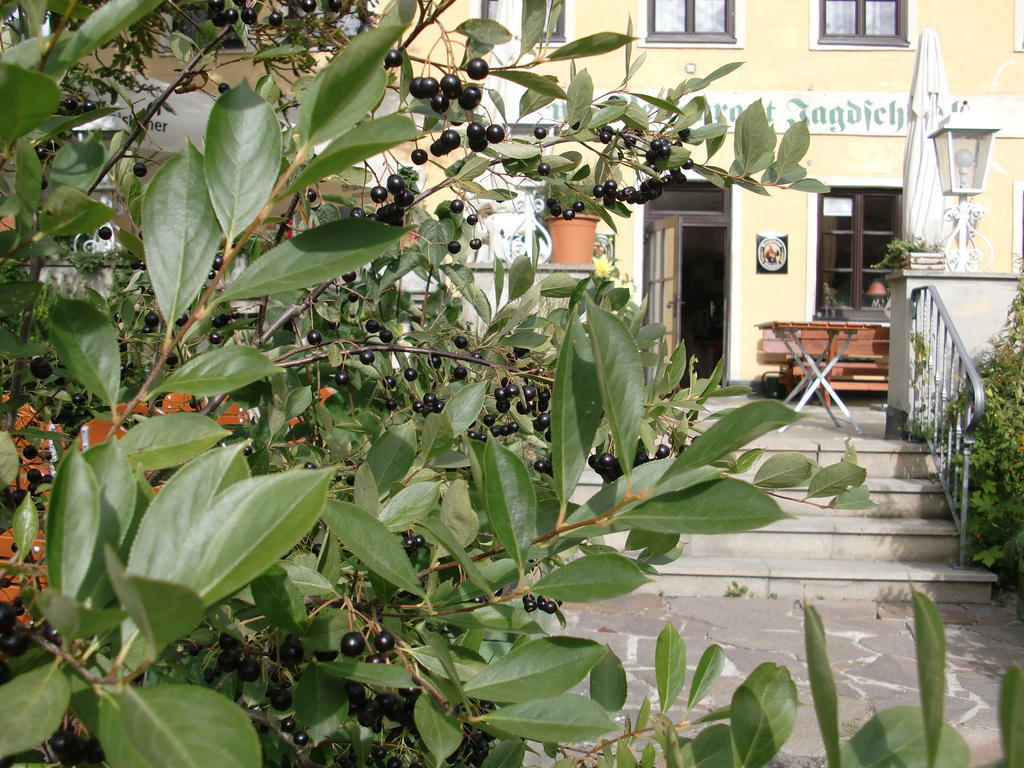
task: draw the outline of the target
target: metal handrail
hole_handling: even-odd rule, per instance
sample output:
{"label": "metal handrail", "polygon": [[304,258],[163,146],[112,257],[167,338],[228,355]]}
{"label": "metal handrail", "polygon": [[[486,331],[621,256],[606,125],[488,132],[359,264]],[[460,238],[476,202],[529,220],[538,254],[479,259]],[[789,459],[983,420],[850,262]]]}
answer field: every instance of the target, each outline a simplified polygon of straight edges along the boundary
{"label": "metal handrail", "polygon": [[958,567],[968,567],[967,538],[967,523],[969,508],[970,460],[975,441],[974,432],[984,416],[985,394],[983,381],[935,286],[927,285],[911,291],[911,397],[908,424],[911,436],[924,439],[929,446],[935,467],[960,537]]}

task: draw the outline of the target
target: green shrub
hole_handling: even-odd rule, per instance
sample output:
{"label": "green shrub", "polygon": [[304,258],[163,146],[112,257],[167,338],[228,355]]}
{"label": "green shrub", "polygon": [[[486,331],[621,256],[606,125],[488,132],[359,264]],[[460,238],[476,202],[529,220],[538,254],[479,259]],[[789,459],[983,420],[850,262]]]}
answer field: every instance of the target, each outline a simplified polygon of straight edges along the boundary
{"label": "green shrub", "polygon": [[977,439],[972,458],[970,508],[968,530],[975,560],[995,569],[1006,587],[1016,583],[1020,554],[1011,544],[1024,533],[1024,282],[1011,307],[1006,326],[994,343],[991,353],[979,368],[985,383],[986,407],[984,419],[975,433]]}

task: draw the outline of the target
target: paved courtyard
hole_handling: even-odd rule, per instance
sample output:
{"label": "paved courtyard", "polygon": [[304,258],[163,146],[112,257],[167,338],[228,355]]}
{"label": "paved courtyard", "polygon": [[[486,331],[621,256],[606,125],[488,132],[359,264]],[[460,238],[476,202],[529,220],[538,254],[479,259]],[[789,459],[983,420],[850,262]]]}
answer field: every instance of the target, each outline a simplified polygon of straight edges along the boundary
{"label": "paved courtyard", "polygon": [[[653,665],[656,636],[670,617],[686,641],[688,673],[684,697],[694,668],[705,648],[717,642],[728,658],[722,675],[706,701],[709,707],[727,704],[734,690],[755,667],[767,660],[788,667],[796,682],[800,703],[797,727],[776,764],[782,766],[822,766],[824,762],[804,661],[803,614],[801,602],[758,598],[673,598],[652,594],[638,594],[603,603],[565,606],[566,634],[588,637],[610,645],[626,666],[630,692],[627,711],[635,711],[645,695],[657,702]],[[841,736],[847,738],[876,711],[895,705],[919,703],[914,651],[913,620],[910,605],[862,601],[816,600],[813,604],[823,617],[839,696]],[[1024,624],[1016,620],[1011,606],[973,605],[939,605],[947,633],[947,692],[944,717],[964,736],[971,748],[973,765],[985,765],[1001,757],[997,707],[1001,673],[1010,663],[1024,664]]]}

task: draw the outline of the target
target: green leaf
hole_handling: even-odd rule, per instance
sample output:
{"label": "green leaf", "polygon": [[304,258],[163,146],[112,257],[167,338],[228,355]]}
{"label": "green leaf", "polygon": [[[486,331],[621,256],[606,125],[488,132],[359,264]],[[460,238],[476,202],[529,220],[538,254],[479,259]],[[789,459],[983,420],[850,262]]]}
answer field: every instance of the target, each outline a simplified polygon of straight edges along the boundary
{"label": "green leaf", "polygon": [[686,649],[684,641],[675,626],[668,620],[659,634],[655,645],[655,671],[659,700],[659,708],[662,713],[667,712],[675,703],[683,688],[686,672]]}
{"label": "green leaf", "polygon": [[164,392],[177,392],[201,396],[212,396],[233,391],[261,379],[283,372],[282,368],[274,365],[264,354],[253,348],[245,346],[229,346],[210,349],[192,358],[152,390],[153,394]]}
{"label": "green leaf", "polygon": [[543,631],[530,615],[525,613],[520,606],[502,604],[484,606],[469,612],[456,613],[445,616],[445,623],[458,627],[469,629],[483,629],[504,632],[528,634],[536,634]]}
{"label": "green leaf", "polygon": [[759,99],[747,107],[735,122],[735,155],[744,172],[748,174],[760,169],[756,166],[766,153],[772,153],[776,144],[776,135],[773,127],[768,120],[761,100]]}
{"label": "green leaf", "polygon": [[[466,545],[459,542],[452,531],[440,520],[434,518],[429,518],[418,523],[418,529],[424,532],[428,542],[438,544],[448,552],[464,571],[469,582],[477,588],[483,596],[489,596],[492,592],[492,587],[485,577],[476,562],[469,556],[465,550]],[[455,482],[465,485],[465,481],[461,479]],[[446,494],[446,500],[451,493],[450,489]],[[461,493],[467,493],[464,489]],[[468,492],[466,497],[468,502]]]}
{"label": "green leaf", "polygon": [[705,466],[745,446],[755,438],[792,423],[799,418],[799,414],[780,402],[767,400],[748,404],[726,414],[691,443],[687,450],[675,460],[664,476],[668,477],[694,467]]}
{"label": "green leaf", "polygon": [[525,553],[536,535],[537,523],[537,506],[535,489],[525,466],[520,458],[495,440],[489,440],[486,445],[484,461],[484,489],[486,506],[491,527],[500,543],[507,550],[522,572],[525,564]]}
{"label": "green leaf", "polygon": [[53,487],[47,522],[47,564],[51,587],[70,597],[83,601],[104,577],[103,543],[117,544],[117,535],[104,522],[101,515],[99,487],[95,475],[81,453],[70,450],[59,464]]}
{"label": "green leaf", "polygon": [[696,667],[691,683],[687,703],[688,711],[701,701],[717,680],[724,667],[725,655],[720,646],[713,644],[704,651]]}
{"label": "green leaf", "polygon": [[[845,768],[927,768],[929,764],[922,713],[919,708],[910,706],[898,706],[889,708],[880,712],[864,725],[841,747],[840,764]],[[963,738],[948,725],[943,724],[934,768],[964,768],[970,764],[970,751]]]}
{"label": "green leaf", "polygon": [[770,663],[766,663],[759,666],[733,694],[730,710],[731,729],[736,765],[740,768],[759,768],[776,755],[791,734],[796,721],[797,697],[796,688],[787,669]]}
{"label": "green leaf", "polygon": [[220,96],[211,110],[206,129],[204,167],[210,200],[226,240],[230,242],[256,218],[267,201],[277,179],[281,155],[281,128],[272,108],[244,82]]}
{"label": "green leaf", "polygon": [[56,187],[63,185],[74,187],[86,193],[96,178],[105,161],[105,149],[95,134],[84,141],[74,141],[67,144],[58,151],[52,162],[51,168],[50,183]]}
{"label": "green leaf", "polygon": [[197,413],[179,412],[152,417],[131,429],[122,439],[122,448],[130,460],[138,464],[145,470],[165,468],[181,464],[230,434],[212,419]]}
{"label": "green leaf", "polygon": [[441,264],[443,271],[451,282],[453,287],[485,322],[489,322],[492,314],[491,305],[485,293],[476,283],[472,272],[465,264],[451,263]]}
{"label": "green leaf", "polygon": [[581,129],[587,127],[591,113],[591,106],[594,99],[594,85],[590,74],[584,69],[576,74],[572,79],[567,90],[569,112],[568,117],[568,124],[573,127],[578,125]]}
{"label": "green leaf", "polygon": [[840,768],[838,702],[835,684],[827,654],[825,633],[821,618],[816,609],[805,601],[804,605],[805,621],[805,644],[811,689],[817,718],[824,745],[829,768]]}
{"label": "green leaf", "polygon": [[367,113],[377,105],[383,95],[387,80],[381,65],[385,54],[399,39],[404,29],[402,25],[383,25],[362,33],[350,39],[340,55],[335,56],[317,76],[301,102],[299,118],[300,133],[306,143],[312,144],[331,139],[344,133],[363,120]]}
{"label": "green leaf", "polygon": [[94,230],[114,218],[115,212],[107,206],[93,200],[80,190],[69,186],[62,186],[55,189],[45,200],[40,217],[40,229],[51,236],[69,236]]}
{"label": "green leaf", "polygon": [[521,296],[534,285],[535,273],[535,269],[532,260],[526,255],[522,255],[515,259],[510,268],[509,273],[509,299],[510,301]]}
{"label": "green leaf", "polygon": [[448,401],[444,412],[448,417],[453,434],[459,435],[466,431],[478,418],[486,395],[487,386],[485,382],[475,382],[460,390]]}
{"label": "green leaf", "polygon": [[369,685],[391,688],[413,687],[413,681],[409,672],[399,664],[374,664],[356,661],[352,659],[345,658],[325,663],[321,666],[343,679],[351,680]]}
{"label": "green leaf", "polygon": [[46,62],[45,71],[51,74],[56,74],[68,69],[87,54],[103,46],[121,32],[152,11],[160,5],[161,0],[112,0],[92,11],[82,25],[73,32],[66,32],[58,41]]}
{"label": "green leaf", "polygon": [[304,288],[328,281],[343,273],[358,269],[378,257],[408,231],[404,228],[392,227],[364,219],[349,218],[322,225],[283,242],[249,265],[218,298],[223,301],[270,294],[278,294]]}
{"label": "green leaf", "polygon": [[788,185],[788,189],[809,193],[820,194],[824,194],[830,192],[831,188],[827,185],[816,179],[802,179]]}
{"label": "green leaf", "polygon": [[414,722],[425,745],[440,766],[460,745],[463,737],[460,722],[448,714],[442,711],[432,697],[422,694],[416,701],[414,709]]}
{"label": "green leaf", "polygon": [[304,168],[287,188],[287,193],[293,193],[405,142],[416,138],[419,132],[414,123],[404,115],[393,114],[374,120],[369,120],[361,123],[329,144]]}
{"label": "green leaf", "polygon": [[20,457],[17,449],[9,433],[5,431],[0,431],[0,486],[5,486],[13,482],[18,475],[20,467]]}
{"label": "green leaf", "polygon": [[309,735],[312,743],[316,744],[333,734],[344,721],[349,711],[349,706],[344,681],[334,675],[317,663],[306,667],[294,690],[295,717]]}
{"label": "green leaf", "polygon": [[197,594],[186,587],[127,574],[111,548],[107,546],[104,553],[108,574],[118,599],[149,643],[152,648],[154,656],[169,643],[193,630],[202,618],[204,611],[202,602]]}
{"label": "green leaf", "polygon": [[625,670],[618,656],[608,648],[606,653],[596,665],[590,670],[589,687],[589,695],[606,710],[611,713],[618,713],[624,705],[627,697],[627,683]]}
{"label": "green leaf", "polygon": [[481,768],[520,768],[523,764],[526,748],[524,743],[517,739],[508,739],[497,744],[497,746],[491,749]]}
{"label": "green leaf", "polygon": [[291,580],[289,574],[281,564],[274,564],[253,581],[250,586],[256,608],[275,626],[298,635],[304,635],[308,627],[308,620],[305,605],[300,590]]}
{"label": "green leaf", "polygon": [[513,37],[510,31],[498,22],[488,18],[469,18],[458,25],[454,31],[465,35],[472,40],[487,45],[500,45],[510,42]]}
{"label": "green leaf", "polygon": [[542,76],[531,72],[516,70],[499,70],[492,73],[495,77],[515,83],[541,95],[557,99],[566,99],[567,95],[558,83],[557,78],[551,75]]}
{"label": "green leaf", "polygon": [[421,520],[433,511],[437,504],[439,496],[439,484],[435,482],[418,482],[405,487],[392,497],[380,512],[379,521],[392,531],[405,530]]}
{"label": "green leaf", "polygon": [[723,724],[706,727],[692,740],[681,745],[681,756],[684,764],[693,768],[733,768],[733,759],[731,737],[729,727]]}
{"label": "green leaf", "polygon": [[225,696],[194,685],[163,684],[144,688],[124,687],[120,719],[124,735],[142,758],[162,768],[194,768],[198,766],[215,765],[219,768],[259,768],[262,764],[261,750],[257,734],[243,711]]}
{"label": "green leaf", "polygon": [[578,558],[551,572],[534,585],[534,591],[550,599],[580,602],[589,602],[607,599],[630,593],[642,584],[648,581],[633,561],[614,553],[599,553]]}
{"label": "green leaf", "polygon": [[598,704],[589,698],[568,694],[534,700],[499,708],[480,717],[484,723],[495,727],[508,734],[533,741],[549,743],[589,741],[596,739],[616,727],[605,711]]}
{"label": "green leaf", "polygon": [[473,507],[469,496],[468,485],[463,478],[456,478],[444,492],[440,512],[440,520],[451,533],[459,548],[465,548],[471,542],[475,540],[479,531],[479,519]]}
{"label": "green leaf", "polygon": [[424,461],[428,462],[432,459],[446,452],[454,442],[455,436],[449,419],[446,413],[429,413],[425,419],[421,435],[421,443],[420,448],[422,452]]}
{"label": "green leaf", "polygon": [[393,585],[418,595],[423,595],[423,589],[417,576],[397,537],[381,522],[368,512],[353,504],[332,500],[325,505],[324,517],[336,537],[372,571]]}
{"label": "green leaf", "polygon": [[60,100],[60,92],[57,85],[51,77],[8,63],[0,63],[0,101],[5,107],[0,113],[0,140],[8,144],[27,134],[47,119],[57,110]]}
{"label": "green leaf", "polygon": [[946,647],[942,621],[935,606],[923,593],[913,590],[912,598],[914,615],[914,633],[922,711],[929,768],[934,765],[937,757],[943,720],[943,710],[945,690],[945,669]]}
{"label": "green leaf", "polygon": [[6,317],[20,314],[26,309],[34,304],[42,288],[42,282],[30,282],[8,281],[0,284],[0,317]]}
{"label": "green leaf", "polygon": [[172,322],[188,309],[201,290],[221,239],[221,231],[208,193],[203,157],[190,143],[158,171],[146,188],[142,209],[142,223],[147,236],[144,246],[148,273],[159,305],[166,320]]}
{"label": "green leaf", "polygon": [[543,37],[545,24],[548,8],[546,0],[524,0],[522,8],[520,43],[520,53],[524,54],[532,50]]}
{"label": "green leaf", "polygon": [[806,119],[802,120],[791,125],[785,133],[779,147],[776,163],[781,176],[799,164],[806,154],[810,145],[810,135]]}
{"label": "green leaf", "polygon": [[621,33],[601,32],[569,42],[549,54],[548,58],[553,61],[574,59],[602,54],[619,49],[636,38]]}
{"label": "green leaf", "polygon": [[46,619],[66,640],[87,637],[100,634],[118,625],[127,615],[124,611],[117,609],[88,609],[73,599],[53,589],[39,592],[38,603]]}
{"label": "green leaf", "polygon": [[523,702],[564,692],[583,680],[586,675],[607,653],[606,647],[590,640],[568,637],[545,637],[517,646],[507,656],[491,663],[465,684],[464,691],[474,698],[506,702]]}
{"label": "green leaf", "polygon": [[870,498],[870,491],[867,485],[862,485],[841,493],[830,503],[831,507],[838,509],[852,510],[873,509],[878,505]]}
{"label": "green leaf", "polygon": [[199,524],[189,534],[189,538],[180,545],[181,550],[198,554],[192,573],[186,584],[200,593],[205,605],[211,605],[239,590],[262,573],[306,534],[323,511],[327,489],[333,477],[334,468],[320,470],[299,469],[243,480],[232,485],[214,499],[210,508],[203,513]]}
{"label": "green leaf", "polygon": [[[184,583],[201,559],[202,540],[192,536],[192,531],[200,526],[215,496],[230,485],[248,477],[247,465],[241,454],[241,445],[230,446],[208,452],[191,461],[174,474],[150,504],[143,518],[133,544],[128,561],[128,572],[163,581]],[[167,541],[175,541],[175,547],[167,547]]]}
{"label": "green leaf", "polygon": [[57,297],[50,309],[50,336],[57,353],[74,378],[105,401],[113,409],[117,401],[121,374],[117,335],[110,319],[90,302]]}
{"label": "green leaf", "polygon": [[765,488],[790,488],[799,487],[805,483],[810,477],[815,464],[799,452],[786,452],[772,456],[761,465],[756,474],[753,481],[754,485]]}
{"label": "green leaf", "polygon": [[806,499],[823,497],[835,496],[863,484],[866,479],[866,470],[844,459],[834,464],[823,468],[814,475],[809,484]]}
{"label": "green leaf", "polygon": [[[596,372],[607,421],[615,443],[616,451],[621,455],[630,455],[634,452],[639,432],[644,400],[644,377],[638,349],[628,330],[621,320],[598,307],[588,296],[587,305],[588,329]],[[631,474],[631,462],[626,461],[623,466],[627,475]]]}
{"label": "green leaf", "polygon": [[682,489],[659,494],[616,516],[616,520],[628,526],[650,531],[666,533],[733,533],[763,527],[775,521],[789,517],[781,511],[776,501],[761,491],[740,480],[728,478],[703,483]]}
{"label": "green leaf", "polygon": [[1003,676],[1000,696],[999,715],[1006,768],[1022,768],[1024,764],[1024,668],[1012,665]]}
{"label": "green leaf", "polygon": [[118,556],[134,534],[133,526],[138,510],[140,499],[139,485],[134,469],[125,457],[119,440],[108,440],[91,448],[83,454],[86,462],[93,470],[100,492],[100,509],[104,527],[110,529],[110,539],[118,544]]}
{"label": "green leaf", "polygon": [[51,736],[61,723],[71,695],[70,686],[57,661],[46,666],[19,674],[3,685],[4,706],[0,708],[0,758],[10,756],[36,747]]}
{"label": "green leaf", "polygon": [[39,529],[39,519],[35,504],[30,495],[26,495],[14,512],[12,525],[14,540],[17,550],[15,561],[19,563],[24,561],[27,554],[31,553],[33,541]]}

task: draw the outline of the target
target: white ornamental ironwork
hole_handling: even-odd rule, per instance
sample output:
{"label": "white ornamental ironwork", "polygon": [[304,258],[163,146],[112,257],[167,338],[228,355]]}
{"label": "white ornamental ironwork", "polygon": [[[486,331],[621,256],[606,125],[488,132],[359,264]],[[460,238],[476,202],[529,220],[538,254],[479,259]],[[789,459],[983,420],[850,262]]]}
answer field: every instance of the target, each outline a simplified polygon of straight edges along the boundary
{"label": "white ornamental ironwork", "polygon": [[961,196],[958,204],[946,210],[944,217],[945,221],[953,223],[953,228],[943,242],[946,256],[946,265],[948,270],[954,272],[972,272],[985,271],[992,263],[994,256],[992,244],[978,229],[977,224],[986,212],[984,206]]}

